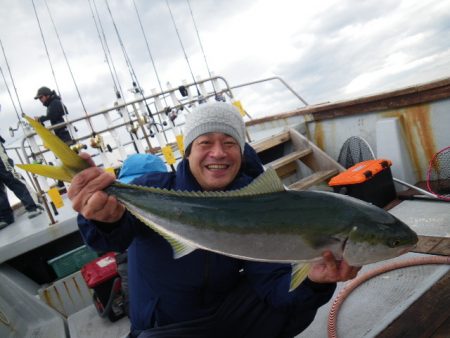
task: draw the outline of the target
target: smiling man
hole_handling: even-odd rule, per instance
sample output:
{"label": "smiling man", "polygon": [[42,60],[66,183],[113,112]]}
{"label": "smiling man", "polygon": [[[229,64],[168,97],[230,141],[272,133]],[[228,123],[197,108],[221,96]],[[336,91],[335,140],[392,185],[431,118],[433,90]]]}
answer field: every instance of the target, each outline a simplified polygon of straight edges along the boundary
{"label": "smiling man", "polygon": [[[130,298],[131,337],[268,337],[293,337],[309,325],[313,319],[318,308],[330,299],[334,291],[336,281],[346,280],[355,276],[358,269],[336,261],[331,253],[323,253],[324,261],[313,265],[306,280],[295,291],[289,292],[291,269],[290,264],[280,264],[246,261],[199,249],[178,259],[174,259],[171,246],[164,238],[131,215],[115,198],[101,191],[113,182],[115,178],[98,168],[92,167],[75,176],[68,192],[74,208],[80,213],[78,224],[83,237],[88,245],[100,251],[128,251],[128,275]],[[249,184],[263,169],[255,151],[245,143],[245,125],[237,109],[230,104],[217,102],[202,104],[193,110],[187,118],[184,130],[186,157],[179,163],[176,173],[149,173],[132,180],[133,184],[185,191],[210,191],[239,189]]]}

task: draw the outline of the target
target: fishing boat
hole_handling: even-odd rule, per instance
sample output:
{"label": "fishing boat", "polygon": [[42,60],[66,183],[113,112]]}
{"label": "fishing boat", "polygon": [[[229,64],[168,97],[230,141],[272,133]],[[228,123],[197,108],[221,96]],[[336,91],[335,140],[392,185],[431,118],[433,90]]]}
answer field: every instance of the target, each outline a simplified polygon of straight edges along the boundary
{"label": "fishing boat", "polygon": [[[174,170],[183,153],[181,132],[185,117],[194,106],[213,100],[232,102],[239,108],[246,122],[248,142],[255,148],[266,166],[274,168],[287,187],[298,190],[307,189],[333,190],[328,184],[330,179],[347,170],[348,164],[338,160],[350,137],[358,138],[359,155],[365,145],[375,157],[392,160],[391,170],[396,190],[394,198],[385,200],[384,207],[407,224],[419,234],[420,240],[415,252],[387,261],[365,266],[360,275],[377,268],[386,269],[354,290],[340,309],[338,318],[332,301],[321,308],[312,325],[297,337],[328,337],[330,311],[334,311],[334,334],[340,337],[443,337],[449,330],[450,282],[449,262],[450,234],[450,203],[423,192],[428,166],[433,155],[450,144],[447,128],[450,124],[450,78],[352,100],[309,106],[283,79],[275,77],[232,86],[221,75],[182,84],[129,102],[121,101],[109,108],[78,118],[66,120],[65,124],[82,132],[77,133],[75,149],[87,148],[98,165],[116,172],[127,155],[136,152],[146,152],[162,157],[169,170]],[[20,205],[16,207],[16,222],[0,231],[0,337],[125,337],[130,326],[126,317],[114,322],[100,316],[93,303],[92,291],[81,276],[76,260],[82,256],[86,262],[93,259],[77,231],[76,216],[65,193],[66,189],[47,179],[24,175],[35,190],[46,212],[31,220],[26,217]],[[272,81],[281,82],[299,101],[300,108],[253,119],[245,109],[245,104],[236,99],[241,88]],[[29,127],[20,147],[8,150],[19,155],[23,163],[56,161]],[[397,266],[389,271],[390,266],[405,258],[413,262],[410,267]],[[346,287],[346,283],[339,283],[335,297]],[[430,257],[436,260],[430,265],[421,261]],[[68,264],[70,271],[63,271]]]}

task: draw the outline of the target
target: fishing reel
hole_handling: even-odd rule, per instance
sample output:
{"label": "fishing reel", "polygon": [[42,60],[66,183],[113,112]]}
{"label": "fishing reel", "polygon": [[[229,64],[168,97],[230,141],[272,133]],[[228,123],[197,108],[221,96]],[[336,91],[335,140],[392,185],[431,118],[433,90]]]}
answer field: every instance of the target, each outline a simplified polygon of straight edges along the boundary
{"label": "fishing reel", "polygon": [[[154,122],[149,124],[148,123],[149,135],[152,138],[156,136],[156,134],[157,133],[159,132],[158,128],[158,124],[163,130],[163,126],[164,127],[168,125],[166,121],[164,121],[161,123],[163,124]],[[156,133],[151,128],[154,127],[156,128]]]}
{"label": "fishing reel", "polygon": [[71,150],[76,151],[74,152],[78,153],[83,149],[87,149],[87,145],[81,143],[77,143],[75,144],[71,146],[70,145]]}
{"label": "fishing reel", "polygon": [[90,138],[90,146],[93,148],[99,149],[103,149],[104,147],[103,139],[101,135],[97,134]]}
{"label": "fishing reel", "polygon": [[14,128],[10,126],[9,129],[9,133],[10,137],[14,137],[14,132],[16,132],[19,128],[20,123],[21,125],[21,121],[18,121],[15,128]]}
{"label": "fishing reel", "polygon": [[175,109],[177,108],[172,109],[169,107],[168,106],[165,110],[166,117],[167,116],[170,120],[170,121],[174,122],[176,118],[177,118],[179,114],[179,110],[182,110],[183,108],[183,107],[180,109]]}

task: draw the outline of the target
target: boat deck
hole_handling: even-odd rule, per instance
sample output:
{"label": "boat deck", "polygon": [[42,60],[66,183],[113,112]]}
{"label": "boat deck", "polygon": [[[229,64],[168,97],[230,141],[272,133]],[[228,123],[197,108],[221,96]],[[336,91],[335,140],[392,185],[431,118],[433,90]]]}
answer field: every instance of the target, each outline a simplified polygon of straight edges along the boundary
{"label": "boat deck", "polygon": [[[444,337],[448,332],[450,297],[450,265],[427,265],[398,269],[381,275],[369,280],[353,291],[345,301],[338,313],[337,328],[338,337],[395,337],[399,336],[430,337]],[[423,252],[439,253],[445,256],[450,254],[450,203],[436,201],[406,200],[393,207],[390,212],[402,220],[418,233],[423,243],[418,246],[420,252],[407,254],[390,261],[399,261],[411,258],[431,256]],[[77,231],[75,215],[66,199],[66,205],[60,209],[57,218],[61,220],[57,224],[49,226],[49,221],[45,213],[29,221],[25,214],[17,216],[17,221],[1,231],[0,242],[0,263]],[[70,337],[125,337],[129,329],[129,321],[125,318],[115,323],[99,317],[92,305],[71,315],[67,320]],[[297,337],[301,338],[312,337],[316,338],[327,337],[327,321],[332,301],[321,308],[311,326]],[[380,263],[368,265],[363,268],[360,275],[378,266],[389,264],[390,260]],[[344,287],[344,283],[339,283],[335,296]]]}
{"label": "boat deck", "polygon": [[[448,337],[450,333],[450,314],[448,310],[450,306],[450,266],[446,265],[421,265],[398,269],[383,273],[367,281],[359,286],[346,298],[338,312],[336,329],[337,337],[353,338],[370,337]],[[438,201],[409,200],[401,202],[389,211],[410,226],[420,236],[418,250],[428,252],[439,252],[444,258],[450,256],[450,203]],[[332,300],[319,310],[313,323],[296,338],[328,338],[327,322],[329,314],[336,296],[348,284],[344,283],[338,283],[338,287]],[[411,252],[398,258],[364,266],[358,275],[362,275],[379,267],[410,259],[419,259],[436,255]]]}
{"label": "boat deck", "polygon": [[15,211],[15,222],[0,231],[0,264],[15,257],[65,236],[79,230],[76,223],[76,214],[71,207],[71,203],[65,195],[63,195],[64,206],[58,210],[58,214],[55,218],[58,220],[56,224],[50,226],[50,220],[45,212],[38,216],[29,220],[24,212],[23,208]]}

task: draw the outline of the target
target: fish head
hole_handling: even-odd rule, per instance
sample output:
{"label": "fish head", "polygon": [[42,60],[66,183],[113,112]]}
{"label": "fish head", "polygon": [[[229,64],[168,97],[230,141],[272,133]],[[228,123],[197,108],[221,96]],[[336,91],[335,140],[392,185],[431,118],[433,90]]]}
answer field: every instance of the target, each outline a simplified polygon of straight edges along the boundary
{"label": "fish head", "polygon": [[413,249],[418,241],[417,234],[404,223],[392,215],[380,208],[374,207],[374,209],[369,213],[355,225],[351,229],[343,245],[343,257],[351,266],[359,266],[397,257]]}

